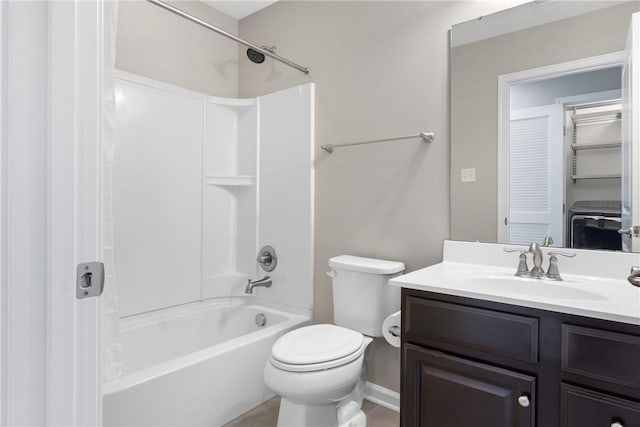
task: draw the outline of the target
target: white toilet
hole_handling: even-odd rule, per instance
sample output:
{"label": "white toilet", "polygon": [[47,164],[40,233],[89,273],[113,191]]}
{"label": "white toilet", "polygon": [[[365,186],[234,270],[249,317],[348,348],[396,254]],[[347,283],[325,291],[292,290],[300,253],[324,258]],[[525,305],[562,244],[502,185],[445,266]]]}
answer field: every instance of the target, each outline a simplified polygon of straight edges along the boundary
{"label": "white toilet", "polygon": [[361,408],[366,378],[366,351],[373,338],[382,336],[382,323],[386,317],[400,309],[400,289],[388,286],[388,280],[402,273],[404,263],[345,255],[329,259],[331,270],[328,274],[333,280],[334,325],[326,324],[313,325],[294,330],[281,337],[273,346],[271,355],[265,366],[264,377],[266,385],[281,397],[278,426],[337,426],[366,427],[366,418]]}

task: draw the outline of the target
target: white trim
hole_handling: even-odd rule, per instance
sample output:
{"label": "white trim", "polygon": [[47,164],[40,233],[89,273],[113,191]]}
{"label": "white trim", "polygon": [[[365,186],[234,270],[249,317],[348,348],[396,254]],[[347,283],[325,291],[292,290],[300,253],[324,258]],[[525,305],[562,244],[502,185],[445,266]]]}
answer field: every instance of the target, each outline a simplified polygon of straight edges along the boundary
{"label": "white trim", "polygon": [[114,4],[100,0],[89,2],[76,0],[69,2],[48,2],[48,95],[46,104],[48,108],[47,219],[47,324],[46,385],[46,425],[100,426],[102,422],[101,370],[102,366],[102,311],[100,298],[75,299],[75,271],[77,263],[102,260],[102,139],[105,48],[105,23]]}
{"label": "white trim", "polygon": [[543,80],[552,77],[558,77],[613,67],[622,65],[624,58],[624,52],[620,51],[536,68],[511,73],[498,76],[498,175],[498,185],[497,218],[496,217],[498,243],[504,243],[507,239],[507,228],[504,223],[504,218],[508,216],[508,179],[500,179],[501,176],[506,176],[506,171],[508,155],[509,117],[511,108],[510,103],[510,85]]}
{"label": "white trim", "polygon": [[575,95],[563,97],[559,97],[555,99],[555,103],[562,104],[564,108],[570,107],[574,105],[579,105],[584,103],[604,101],[607,100],[620,99],[622,94],[620,89],[612,89],[614,90],[609,90],[584,94]]}
{"label": "white trim", "polygon": [[[632,16],[631,27],[629,31],[629,38],[632,44],[628,47],[629,61],[633,60],[631,81],[633,85],[631,89],[631,111],[632,117],[638,118],[640,115],[640,64],[640,13],[634,13]],[[632,149],[631,165],[636,165],[632,170],[631,185],[632,199],[631,214],[632,224],[640,227],[640,175],[637,164],[640,165],[640,120],[632,120],[630,125],[632,138],[630,142]],[[633,234],[631,244],[631,252],[640,252],[640,236]]]}
{"label": "white trim", "polygon": [[630,2],[627,0],[589,1],[583,2],[563,1],[526,1],[514,0],[514,3],[520,2],[525,3],[516,6],[455,25],[452,28],[451,45],[455,47],[522,30],[570,18]]}
{"label": "white trim", "polygon": [[7,2],[0,2],[0,238],[0,357],[0,426],[7,426],[7,388],[6,384],[7,368],[6,354],[7,350],[7,304],[6,295],[8,283],[7,274],[7,241],[6,236],[8,231],[7,222],[7,132],[7,101],[6,97],[8,56],[7,51]]}
{"label": "white trim", "polygon": [[364,398],[374,403],[391,410],[398,412],[400,411],[400,393],[388,389],[370,382],[365,382],[365,391]]}

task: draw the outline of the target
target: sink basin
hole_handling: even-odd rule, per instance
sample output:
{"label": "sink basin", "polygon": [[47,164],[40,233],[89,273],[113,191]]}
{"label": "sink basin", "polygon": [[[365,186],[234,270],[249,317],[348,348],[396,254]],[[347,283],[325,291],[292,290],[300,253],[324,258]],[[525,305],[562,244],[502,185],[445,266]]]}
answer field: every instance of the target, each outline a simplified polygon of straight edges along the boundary
{"label": "sink basin", "polygon": [[605,294],[596,292],[583,278],[580,282],[571,279],[560,281],[556,281],[515,276],[510,269],[509,272],[498,269],[473,268],[458,266],[451,266],[444,274],[450,282],[455,283],[459,286],[470,290],[477,289],[485,293],[493,293],[506,296],[514,296],[522,298],[542,298],[556,300],[560,299],[567,300],[603,301],[608,299]]}
{"label": "sink basin", "polygon": [[511,278],[499,277],[483,277],[468,279],[471,286],[480,286],[486,290],[491,290],[497,293],[511,295],[516,294],[525,297],[544,297],[556,299],[587,300],[599,301],[607,300],[606,296],[593,292],[570,286],[564,285],[562,281],[550,281],[533,279],[516,277]]}

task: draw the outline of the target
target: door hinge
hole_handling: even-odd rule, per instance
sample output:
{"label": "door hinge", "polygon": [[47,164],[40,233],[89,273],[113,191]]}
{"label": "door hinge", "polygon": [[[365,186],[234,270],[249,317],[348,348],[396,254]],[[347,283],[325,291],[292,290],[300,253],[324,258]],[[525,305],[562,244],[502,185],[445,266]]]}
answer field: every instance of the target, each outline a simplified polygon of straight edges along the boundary
{"label": "door hinge", "polygon": [[76,285],[76,295],[77,299],[82,299],[90,297],[97,297],[102,294],[104,287],[104,264],[101,262],[89,262],[87,263],[82,263],[77,266]]}

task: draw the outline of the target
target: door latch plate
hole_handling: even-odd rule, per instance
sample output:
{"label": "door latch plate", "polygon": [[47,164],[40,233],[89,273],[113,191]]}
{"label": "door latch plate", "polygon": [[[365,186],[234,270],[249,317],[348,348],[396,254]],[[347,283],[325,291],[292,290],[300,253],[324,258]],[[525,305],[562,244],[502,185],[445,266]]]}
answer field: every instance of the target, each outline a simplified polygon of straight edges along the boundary
{"label": "door latch plate", "polygon": [[76,295],[77,299],[82,299],[90,297],[97,297],[102,294],[104,287],[104,266],[102,262],[89,262],[87,263],[82,263],[77,266],[76,277]]}

